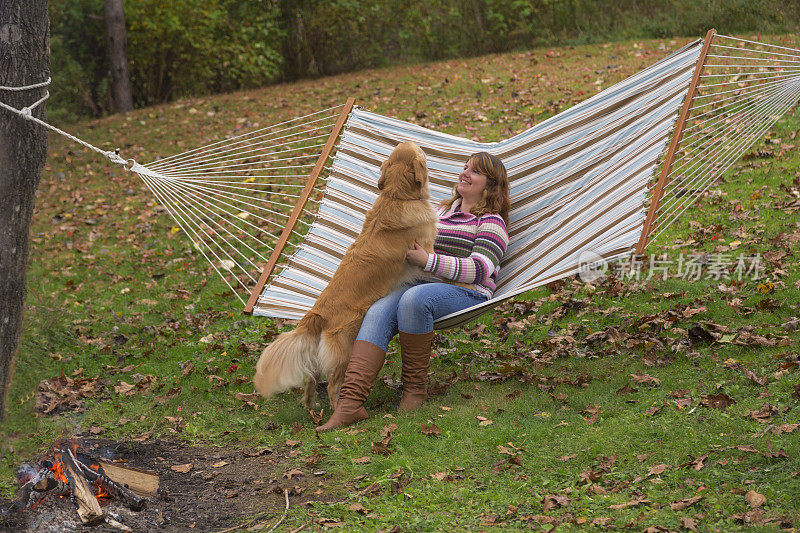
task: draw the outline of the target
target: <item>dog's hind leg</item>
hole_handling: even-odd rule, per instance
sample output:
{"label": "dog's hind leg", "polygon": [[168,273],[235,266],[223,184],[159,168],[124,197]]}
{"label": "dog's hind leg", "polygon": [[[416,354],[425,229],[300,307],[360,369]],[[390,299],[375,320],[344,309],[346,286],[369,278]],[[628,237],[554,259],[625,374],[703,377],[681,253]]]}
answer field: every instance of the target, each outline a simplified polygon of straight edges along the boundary
{"label": "dog's hind leg", "polygon": [[316,396],[317,380],[317,376],[313,375],[309,375],[306,381],[304,390],[303,401],[303,405],[308,409],[314,409],[316,406]]}

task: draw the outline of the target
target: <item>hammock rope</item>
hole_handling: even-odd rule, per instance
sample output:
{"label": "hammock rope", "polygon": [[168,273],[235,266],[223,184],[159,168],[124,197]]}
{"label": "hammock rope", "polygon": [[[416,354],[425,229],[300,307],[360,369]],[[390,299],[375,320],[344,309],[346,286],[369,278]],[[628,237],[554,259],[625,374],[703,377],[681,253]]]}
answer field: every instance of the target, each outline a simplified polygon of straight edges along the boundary
{"label": "hammock rope", "polygon": [[[714,61],[706,63],[687,120],[693,124],[685,128],[680,151],[676,158],[658,210],[657,222],[650,241],[656,240],[730,168],[786,112],[794,106],[800,97],[800,69],[786,66],[800,62],[800,50],[717,34],[708,55]],[[718,43],[715,39],[722,39],[724,44]],[[783,50],[778,53],[770,48]]]}
{"label": "hammock rope", "polygon": [[[376,199],[379,167],[397,143],[413,139],[427,154],[433,203],[449,197],[465,158],[474,151],[489,151],[505,161],[511,184],[510,240],[493,300],[439,320],[436,328],[451,327],[468,320],[508,298],[578,271],[580,254],[589,249],[607,261],[620,258],[655,241],[722,177],[800,98],[800,50],[712,33],[657,63],[520,134],[498,142],[480,143],[365,111],[349,104],[333,106],[143,164],[94,146],[33,116],[33,111],[49,97],[49,92],[20,110],[0,101],[0,106],[104,156],[108,160],[137,175],[175,221],[173,232],[181,231],[252,314],[289,318],[302,317],[332,276],[346,250],[361,230],[364,215]],[[0,87],[0,91],[30,91],[46,89],[48,81],[20,87]],[[677,145],[667,150],[671,138]]]}

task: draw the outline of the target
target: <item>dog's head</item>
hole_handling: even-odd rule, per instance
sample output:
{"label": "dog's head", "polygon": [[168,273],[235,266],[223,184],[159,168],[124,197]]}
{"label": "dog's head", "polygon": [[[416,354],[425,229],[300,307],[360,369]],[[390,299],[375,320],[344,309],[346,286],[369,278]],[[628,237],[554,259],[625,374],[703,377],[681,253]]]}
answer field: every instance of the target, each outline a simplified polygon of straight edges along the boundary
{"label": "dog's head", "polygon": [[399,199],[409,200],[414,199],[429,199],[428,184],[428,174],[424,152],[418,145],[410,141],[399,144],[381,166],[381,176],[378,182],[378,188],[386,195]]}

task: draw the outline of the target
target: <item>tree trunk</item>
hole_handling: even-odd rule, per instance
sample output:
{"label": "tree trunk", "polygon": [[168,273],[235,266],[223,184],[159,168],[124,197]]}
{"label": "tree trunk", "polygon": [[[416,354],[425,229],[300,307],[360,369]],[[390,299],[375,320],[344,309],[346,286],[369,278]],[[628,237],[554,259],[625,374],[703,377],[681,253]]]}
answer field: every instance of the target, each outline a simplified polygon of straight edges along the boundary
{"label": "tree trunk", "polygon": [[127,41],[124,9],[122,0],[105,0],[105,18],[107,34],[107,41],[112,81],[112,100],[115,112],[124,113],[133,110],[132,94],[129,69],[127,58]]}
{"label": "tree trunk", "polygon": [[[0,109],[0,420],[4,416],[6,398],[21,330],[25,291],[25,274],[28,255],[29,228],[34,206],[35,194],[46,157],[47,139],[44,128],[4,109]],[[49,77],[49,22],[46,0],[0,0],[0,86],[15,87],[40,83]],[[18,109],[32,104],[42,96],[45,88],[15,92],[0,89],[0,100]],[[44,103],[32,110],[35,117],[45,119]]]}
{"label": "tree trunk", "polygon": [[476,31],[472,36],[474,39],[475,47],[471,52],[474,54],[480,55],[486,53],[486,49],[487,35],[486,37],[483,18],[483,14],[485,10],[485,3],[481,0],[471,0],[471,3],[474,16]]}
{"label": "tree trunk", "polygon": [[318,75],[319,71],[309,44],[305,28],[304,19],[305,2],[301,0],[279,0],[280,22],[285,32],[285,36],[283,44],[284,68],[284,76],[289,81],[295,81],[304,77]]}

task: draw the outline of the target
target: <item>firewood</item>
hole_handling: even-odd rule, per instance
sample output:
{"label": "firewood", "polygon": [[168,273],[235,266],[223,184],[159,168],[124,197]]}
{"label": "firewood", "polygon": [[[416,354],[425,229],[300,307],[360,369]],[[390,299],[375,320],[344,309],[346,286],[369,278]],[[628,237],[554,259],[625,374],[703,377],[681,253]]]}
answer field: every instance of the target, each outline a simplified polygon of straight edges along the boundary
{"label": "firewood", "polygon": [[73,501],[77,507],[77,511],[83,524],[94,525],[101,523],[104,519],[103,512],[87,481],[83,475],[77,460],[71,450],[65,449],[61,453],[65,474],[69,482]]}
{"label": "firewood", "polygon": [[0,510],[5,511],[17,512],[29,507],[40,500],[43,495],[40,494],[43,481],[48,475],[52,476],[52,473],[46,468],[40,468],[40,470],[21,486],[17,492],[14,499],[7,508]]}
{"label": "firewood", "polygon": [[104,461],[98,461],[104,475],[113,481],[141,496],[152,498],[157,495],[159,487],[159,476],[145,471],[129,467],[124,467],[117,464]]}
{"label": "firewood", "polygon": [[36,492],[34,488],[35,485],[38,480],[38,476],[23,484],[17,492],[13,501],[7,509],[11,512],[17,512],[28,507],[31,496],[31,494]]}
{"label": "firewood", "polygon": [[53,494],[60,495],[68,494],[70,490],[67,482],[56,478],[54,472],[47,470],[34,485],[34,489],[39,492],[49,492]]}
{"label": "firewood", "polygon": [[79,459],[78,463],[82,470],[82,472],[88,481],[99,484],[115,498],[119,500],[122,504],[134,511],[141,511],[146,505],[147,499],[135,493],[131,490],[121,485],[108,477],[102,469],[96,470]]}

